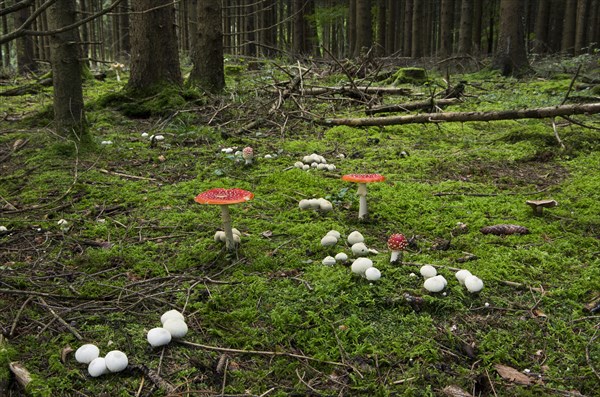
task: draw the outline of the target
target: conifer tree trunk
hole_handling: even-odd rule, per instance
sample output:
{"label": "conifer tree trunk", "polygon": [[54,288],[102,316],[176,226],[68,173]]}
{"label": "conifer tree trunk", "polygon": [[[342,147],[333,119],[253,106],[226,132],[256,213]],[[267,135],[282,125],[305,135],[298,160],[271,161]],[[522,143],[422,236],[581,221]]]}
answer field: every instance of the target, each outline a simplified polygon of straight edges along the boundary
{"label": "conifer tree trunk", "polygon": [[586,25],[589,9],[587,0],[578,0],[577,4],[576,19],[575,41],[574,44],[574,54],[578,55],[585,52],[587,46],[586,35],[587,27]]}
{"label": "conifer tree trunk", "polygon": [[548,48],[548,26],[550,7],[550,0],[540,0],[538,2],[534,28],[535,38],[534,44],[532,49],[534,53],[543,54],[547,52]]}
{"label": "conifer tree trunk", "polygon": [[472,0],[462,0],[460,22],[459,40],[458,47],[458,53],[463,55],[470,54],[472,50],[472,45],[473,15],[473,5]]}
{"label": "conifer tree trunk", "polygon": [[356,35],[355,40],[356,40],[354,56],[358,56],[362,53],[367,51],[372,47],[373,41],[373,34],[371,12],[371,0],[357,0],[356,3]]}
{"label": "conifer tree trunk", "polygon": [[208,92],[213,93],[218,93],[225,87],[223,53],[223,39],[221,19],[222,15],[221,0],[204,0],[199,2],[198,7],[196,39],[194,41],[195,46],[192,53],[193,61],[194,65],[189,78],[189,83],[198,86]]}
{"label": "conifer tree trunk", "polygon": [[500,7],[500,19],[498,41],[496,52],[494,54],[492,63],[494,68],[500,70],[504,76],[514,75],[518,76],[529,70],[529,65],[525,45],[525,39],[523,22],[524,8],[524,3],[520,1],[506,0],[501,0]]}
{"label": "conifer tree trunk", "polygon": [[151,94],[165,85],[182,85],[182,77],[180,68],[175,19],[175,9],[170,0],[132,0],[131,31],[131,43],[132,47],[131,62],[131,71],[129,81],[126,88],[130,91],[138,92],[142,95]]}
{"label": "conifer tree trunk", "polygon": [[[54,97],[53,101],[55,130],[60,135],[72,138],[81,143],[88,144],[89,140],[85,119],[81,72],[82,68],[80,58],[79,37],[76,29],[72,29],[50,36],[50,55],[53,77]],[[76,23],[76,15],[75,0],[57,0],[48,10],[49,27],[53,30]]]}
{"label": "conifer tree trunk", "polygon": [[[24,74],[30,72],[35,72],[37,69],[37,64],[34,58],[34,43],[32,37],[28,35],[20,37],[16,40],[17,54],[17,66],[19,74]],[[16,21],[15,25],[20,26],[28,19],[31,13],[31,7],[25,7],[18,11],[15,17]]]}
{"label": "conifer tree trunk", "polygon": [[452,54],[453,34],[454,8],[454,0],[442,0],[441,7],[440,34],[440,40],[439,55],[442,57],[446,57]]}
{"label": "conifer tree trunk", "polygon": [[561,51],[567,54],[573,55],[574,53],[575,38],[576,24],[577,4],[577,0],[566,0],[563,26],[561,47]]}

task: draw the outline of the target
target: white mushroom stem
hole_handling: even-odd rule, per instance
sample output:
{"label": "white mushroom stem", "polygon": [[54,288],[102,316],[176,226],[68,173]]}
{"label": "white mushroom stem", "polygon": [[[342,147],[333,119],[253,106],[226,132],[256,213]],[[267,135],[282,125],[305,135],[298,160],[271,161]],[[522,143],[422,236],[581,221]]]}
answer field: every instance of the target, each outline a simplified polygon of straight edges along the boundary
{"label": "white mushroom stem", "polygon": [[222,217],[223,227],[226,237],[226,248],[229,250],[234,250],[236,245],[233,235],[231,219],[230,214],[228,209],[228,205],[220,205]]}
{"label": "white mushroom stem", "polygon": [[397,250],[392,250],[391,255],[390,262],[395,262],[401,259],[401,252],[403,251]]}
{"label": "white mushroom stem", "polygon": [[358,214],[359,219],[363,219],[367,214],[367,204],[366,200],[367,190],[366,183],[358,183],[358,188],[357,195],[359,195],[359,216]]}

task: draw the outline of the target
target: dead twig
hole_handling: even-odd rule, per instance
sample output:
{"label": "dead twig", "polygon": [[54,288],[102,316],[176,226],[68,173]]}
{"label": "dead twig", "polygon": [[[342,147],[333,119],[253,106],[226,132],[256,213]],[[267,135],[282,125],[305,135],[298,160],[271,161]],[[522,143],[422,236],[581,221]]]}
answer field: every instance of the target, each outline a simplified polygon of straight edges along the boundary
{"label": "dead twig", "polygon": [[79,340],[83,340],[83,338],[76,329],[69,324],[52,309],[41,296],[36,297],[38,300],[56,319],[57,320],[62,324]]}

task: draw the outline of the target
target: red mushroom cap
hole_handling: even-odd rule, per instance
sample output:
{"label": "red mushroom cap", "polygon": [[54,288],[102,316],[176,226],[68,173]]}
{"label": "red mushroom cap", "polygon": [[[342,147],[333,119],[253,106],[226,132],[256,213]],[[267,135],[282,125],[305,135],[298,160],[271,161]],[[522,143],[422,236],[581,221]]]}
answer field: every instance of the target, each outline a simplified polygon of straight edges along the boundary
{"label": "red mushroom cap", "polygon": [[381,182],[385,180],[385,176],[378,174],[348,174],[342,176],[342,180],[350,182],[365,183],[377,182]]}
{"label": "red mushroom cap", "polygon": [[195,202],[202,204],[209,204],[224,205],[240,203],[250,200],[254,197],[254,194],[245,190],[237,188],[228,189],[222,188],[215,188],[199,194],[195,198]]}
{"label": "red mushroom cap", "polygon": [[389,237],[388,242],[388,248],[391,250],[398,251],[403,250],[408,246],[408,242],[404,235],[402,234],[393,234]]}

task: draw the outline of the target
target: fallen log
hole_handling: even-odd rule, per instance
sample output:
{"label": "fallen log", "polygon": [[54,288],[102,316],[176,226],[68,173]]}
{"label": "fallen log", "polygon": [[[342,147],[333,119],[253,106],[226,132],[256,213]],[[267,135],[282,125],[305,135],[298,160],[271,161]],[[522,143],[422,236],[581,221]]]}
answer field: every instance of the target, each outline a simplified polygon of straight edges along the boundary
{"label": "fallen log", "polygon": [[368,115],[372,115],[380,113],[395,112],[405,112],[414,110],[425,109],[430,109],[435,106],[439,106],[437,107],[452,105],[461,101],[457,98],[450,98],[448,99],[444,99],[434,100],[430,99],[422,101],[411,102],[402,104],[386,105],[377,106],[366,110],[365,113]]}
{"label": "fallen log", "polygon": [[563,116],[569,116],[579,114],[593,114],[600,113],[600,103],[564,105],[557,106],[529,109],[497,111],[481,112],[459,112],[437,113],[430,113],[402,116],[370,117],[362,118],[338,118],[316,119],[315,122],[320,125],[331,126],[343,125],[352,126],[379,126],[398,125],[420,123],[453,122],[491,121],[525,119],[530,118],[534,119],[549,118]]}
{"label": "fallen log", "polygon": [[354,94],[358,92],[365,94],[371,94],[376,95],[380,94],[395,95],[411,95],[413,91],[407,88],[395,87],[385,87],[363,86],[357,86],[356,88],[348,86],[342,86],[320,87],[316,86],[314,87],[305,87],[299,90],[299,94],[308,96],[309,95],[315,95],[334,94],[343,95]]}

